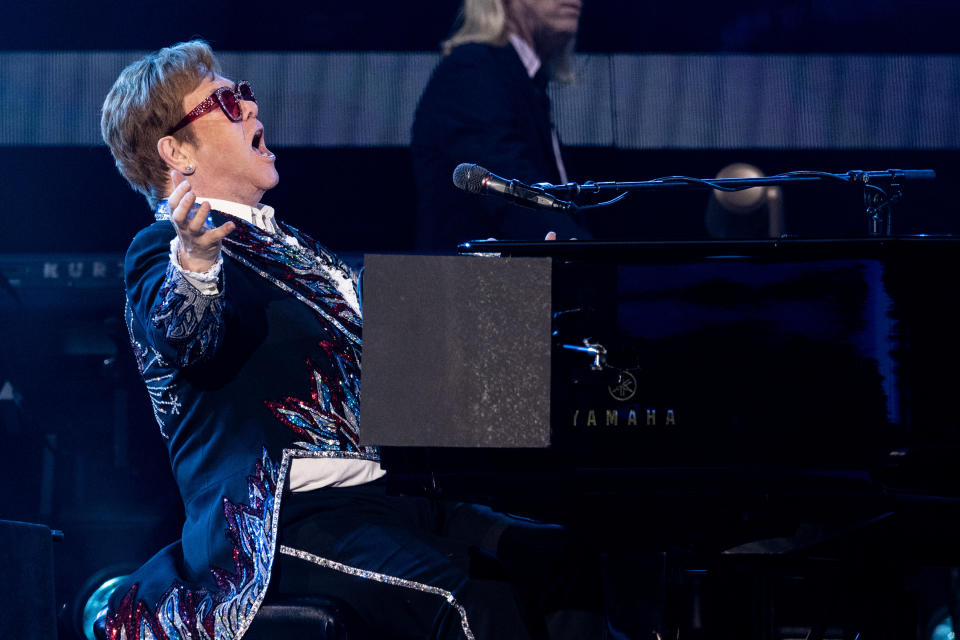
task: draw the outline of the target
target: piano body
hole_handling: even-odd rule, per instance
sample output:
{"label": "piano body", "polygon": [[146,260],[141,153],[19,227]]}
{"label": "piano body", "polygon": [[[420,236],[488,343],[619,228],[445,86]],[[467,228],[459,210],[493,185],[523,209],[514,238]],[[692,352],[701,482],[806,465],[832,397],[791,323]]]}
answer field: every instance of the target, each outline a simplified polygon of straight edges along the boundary
{"label": "piano body", "polygon": [[954,285],[960,265],[960,241],[945,236],[850,239],[677,242],[482,242],[460,247],[472,256],[367,255],[364,280],[363,430],[365,442],[384,446],[384,462],[401,492],[421,490],[567,524],[585,532],[603,549],[682,549],[687,564],[734,556],[847,559],[882,566],[960,565],[949,523],[958,521],[960,420],[957,409],[960,351]]}

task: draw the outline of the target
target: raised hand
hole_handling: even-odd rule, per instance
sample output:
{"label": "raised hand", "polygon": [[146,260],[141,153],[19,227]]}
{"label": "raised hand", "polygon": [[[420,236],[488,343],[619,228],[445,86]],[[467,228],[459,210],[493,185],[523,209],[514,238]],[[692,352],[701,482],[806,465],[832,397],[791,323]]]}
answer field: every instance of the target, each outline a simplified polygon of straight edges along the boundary
{"label": "raised hand", "polygon": [[173,169],[170,174],[174,188],[168,199],[172,222],[178,235],[180,246],[178,257],[181,267],[189,271],[201,273],[210,269],[218,261],[222,239],[235,229],[235,223],[229,221],[214,229],[205,223],[211,209],[209,203],[203,202],[198,209],[193,209],[196,197],[189,182],[184,175]]}

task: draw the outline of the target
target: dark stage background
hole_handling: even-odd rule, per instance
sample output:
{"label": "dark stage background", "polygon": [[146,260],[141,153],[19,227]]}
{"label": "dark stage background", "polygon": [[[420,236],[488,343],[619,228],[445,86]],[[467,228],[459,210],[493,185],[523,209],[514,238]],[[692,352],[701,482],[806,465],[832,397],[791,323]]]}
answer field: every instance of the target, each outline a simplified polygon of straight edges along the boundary
{"label": "dark stage background", "polygon": [[[408,149],[412,110],[458,9],[453,0],[286,3],[210,2],[183,4],[108,2],[39,2],[7,4],[0,19],[0,196],[3,206],[0,248],[0,395],[0,443],[7,457],[0,519],[42,522],[66,533],[55,549],[60,638],[75,638],[76,596],[107,567],[139,563],[178,535],[181,511],[159,435],[126,341],[119,262],[130,238],[152,218],[144,200],[125,185],[97,135],[99,104],[118,70],[142,52],[200,35],[223,53],[225,74],[263,87],[261,111],[282,181],[266,198],[284,220],[309,231],[336,251],[411,251],[415,197]],[[639,180],[671,175],[710,177],[731,162],[751,162],[770,174],[791,170],[936,169],[936,182],[909,184],[895,220],[900,233],[956,233],[960,86],[960,6],[954,1],[831,0],[656,3],[631,0],[586,0],[581,23],[578,84],[553,92],[572,180]],[[600,218],[600,236],[643,239],[705,239],[706,193],[634,195]],[[859,192],[807,185],[784,190],[788,233],[811,237],[861,235],[867,230]]]}

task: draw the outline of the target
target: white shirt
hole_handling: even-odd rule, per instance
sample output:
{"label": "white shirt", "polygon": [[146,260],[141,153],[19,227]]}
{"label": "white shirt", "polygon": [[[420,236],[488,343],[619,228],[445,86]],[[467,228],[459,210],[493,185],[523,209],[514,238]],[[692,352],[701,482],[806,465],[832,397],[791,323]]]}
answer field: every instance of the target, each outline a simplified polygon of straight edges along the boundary
{"label": "white shirt", "polygon": [[[378,462],[373,461],[338,458],[294,458],[291,463],[289,485],[291,491],[299,492],[328,487],[342,487],[366,484],[385,475]],[[274,208],[264,205],[257,207],[222,200],[197,197],[197,203],[209,202],[213,209],[235,216],[271,233],[281,233],[274,220]],[[223,261],[221,255],[209,271],[202,273],[190,272],[181,267],[178,260],[179,238],[171,241],[171,263],[195,286],[205,295],[215,295],[219,293],[218,280]],[[347,303],[360,316],[360,307],[352,280],[340,277],[341,273],[321,263],[318,257],[318,264],[328,273]],[[284,241],[293,246],[300,246],[295,238],[283,234]]]}

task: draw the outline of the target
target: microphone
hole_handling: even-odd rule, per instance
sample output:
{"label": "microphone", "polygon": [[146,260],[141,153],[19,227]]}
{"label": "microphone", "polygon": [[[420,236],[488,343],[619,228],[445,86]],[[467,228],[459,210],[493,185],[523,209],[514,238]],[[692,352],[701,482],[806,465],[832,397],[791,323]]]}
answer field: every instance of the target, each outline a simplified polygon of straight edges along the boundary
{"label": "microphone", "polygon": [[561,200],[539,189],[527,185],[517,180],[510,180],[497,176],[486,169],[475,164],[463,163],[457,166],[453,173],[453,182],[457,187],[470,193],[496,195],[503,197],[517,204],[532,208],[540,208],[558,211],[570,211],[576,208],[572,202]]}

